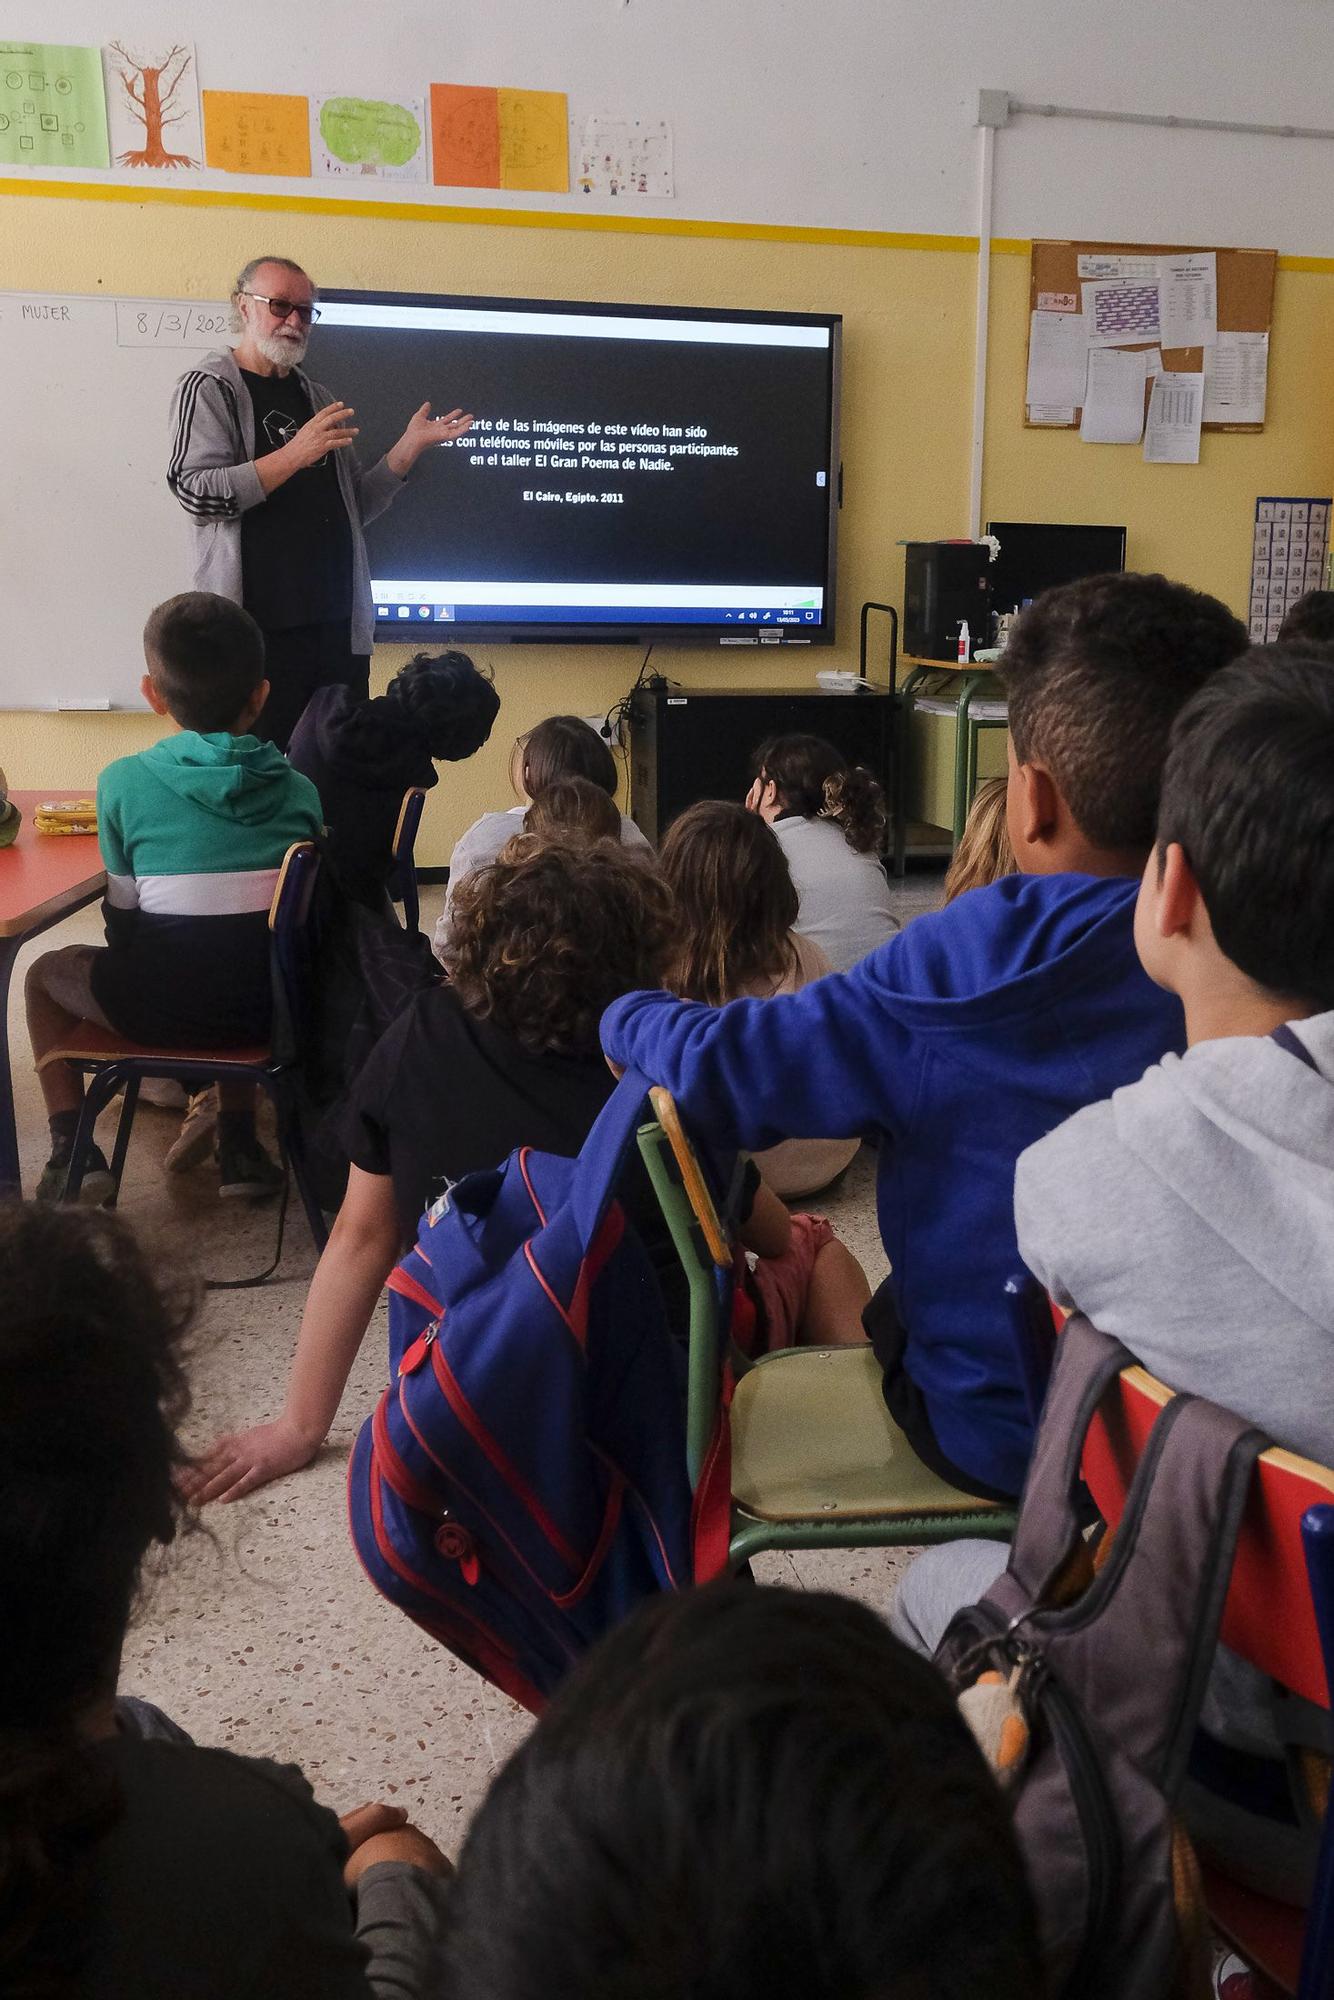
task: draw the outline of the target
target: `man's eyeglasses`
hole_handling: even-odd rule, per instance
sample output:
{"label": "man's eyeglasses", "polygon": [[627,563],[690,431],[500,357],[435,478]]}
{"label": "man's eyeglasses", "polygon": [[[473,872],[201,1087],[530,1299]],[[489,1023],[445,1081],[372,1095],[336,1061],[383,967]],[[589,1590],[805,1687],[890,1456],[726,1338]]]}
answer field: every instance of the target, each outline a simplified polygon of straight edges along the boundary
{"label": "man's eyeglasses", "polygon": [[294,301],[281,297],[272,297],[247,291],[241,294],[266,305],[272,317],[280,323],[295,315],[302,324],[309,325],[320,318],[320,309],[316,305]]}

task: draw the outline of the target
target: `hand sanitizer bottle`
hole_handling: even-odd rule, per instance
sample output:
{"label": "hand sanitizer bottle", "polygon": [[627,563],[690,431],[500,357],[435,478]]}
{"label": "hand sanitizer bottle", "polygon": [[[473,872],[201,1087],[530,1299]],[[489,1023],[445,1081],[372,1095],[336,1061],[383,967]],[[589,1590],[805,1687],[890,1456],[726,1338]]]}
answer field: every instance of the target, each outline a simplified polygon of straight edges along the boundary
{"label": "hand sanitizer bottle", "polygon": [[971,640],[968,622],[965,620],[961,622],[958,641],[958,661],[961,666],[970,663],[971,651]]}

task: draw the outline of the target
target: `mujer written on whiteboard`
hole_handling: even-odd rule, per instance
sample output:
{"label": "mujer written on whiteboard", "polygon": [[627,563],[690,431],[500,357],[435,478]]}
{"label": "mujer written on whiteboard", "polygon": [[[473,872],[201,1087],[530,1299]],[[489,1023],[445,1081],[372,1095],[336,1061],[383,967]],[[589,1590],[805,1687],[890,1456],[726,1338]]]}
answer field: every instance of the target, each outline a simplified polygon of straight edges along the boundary
{"label": "mujer written on whiteboard", "polygon": [[460,438],[474,421],[461,407],[435,418],[425,402],[412,414],[400,438],[374,466],[363,472],[355,451],[355,412],[307,375],[301,366],[318,312],[317,289],[301,267],[283,258],[261,257],[246,263],[231,294],[237,332],[230,349],[209,353],[179,379],[172,399],[169,487],[192,520],[195,586],[242,602],[264,631],[271,692],[254,733],[284,749],[309,697],[318,687],[337,682],[367,696],[374,614],[363,526],[386,509],[424,450]]}

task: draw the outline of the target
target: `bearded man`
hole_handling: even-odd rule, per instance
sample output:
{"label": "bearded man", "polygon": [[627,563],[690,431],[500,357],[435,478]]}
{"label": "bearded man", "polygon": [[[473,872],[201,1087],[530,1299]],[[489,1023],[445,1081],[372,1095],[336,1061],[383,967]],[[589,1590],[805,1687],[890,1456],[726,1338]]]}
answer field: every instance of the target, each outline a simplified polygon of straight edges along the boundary
{"label": "bearded man", "polygon": [[355,449],[355,412],[306,375],[301,366],[319,310],[315,285],[298,264],[266,255],[247,262],[233,288],[234,336],[231,348],[207,354],[178,380],[172,401],[169,487],[191,518],[194,535],[194,587],[231,597],[251,613],[264,632],[270,695],[252,733],[284,750],[307,702],[317,687],[338,682],[367,697],[375,612],[363,528],[389,505],[423,451],[464,435],[474,419],[459,408],[435,418],[426,402],[413,414],[397,443],[368,471],[362,471]]}

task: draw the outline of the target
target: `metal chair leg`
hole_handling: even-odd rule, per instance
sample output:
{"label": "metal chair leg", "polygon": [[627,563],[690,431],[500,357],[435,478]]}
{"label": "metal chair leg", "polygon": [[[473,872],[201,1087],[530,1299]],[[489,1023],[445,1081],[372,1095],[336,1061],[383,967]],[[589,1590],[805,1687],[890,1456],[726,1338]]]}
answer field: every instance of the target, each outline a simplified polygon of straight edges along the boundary
{"label": "metal chair leg", "polygon": [[113,1064],[96,1071],[88,1078],[82,1107],[67,1170],[62,1199],[67,1202],[77,1201],[86,1169],[87,1160],[93,1145],[96,1120],[112,1098],[124,1075]]}
{"label": "metal chair leg", "polygon": [[304,1138],[295,1108],[288,1093],[279,1087],[270,1091],[277,1119],[279,1142],[296,1184],[317,1253],[322,1254],[328,1240],[328,1231],[323,1212],[310,1181]]}
{"label": "metal chair leg", "polygon": [[127,1078],[110,1166],[114,1181],[114,1191],[108,1204],[111,1208],[117,1205],[125,1163],[139,1096],[140,1080],[136,1073]]}

